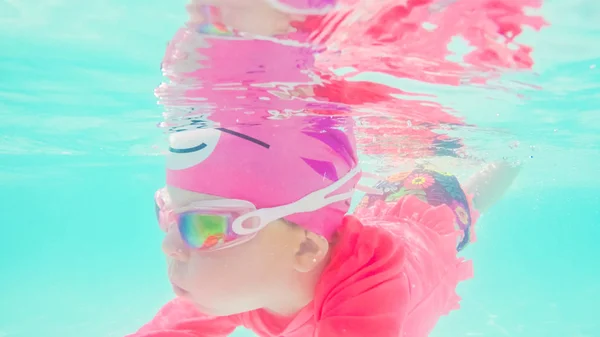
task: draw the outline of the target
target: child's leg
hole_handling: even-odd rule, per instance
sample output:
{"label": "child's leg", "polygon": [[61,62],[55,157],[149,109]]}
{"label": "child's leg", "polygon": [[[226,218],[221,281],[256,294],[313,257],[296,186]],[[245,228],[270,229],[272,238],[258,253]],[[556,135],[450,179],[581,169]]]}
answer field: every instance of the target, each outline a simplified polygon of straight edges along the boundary
{"label": "child's leg", "polygon": [[485,212],[500,199],[512,184],[522,168],[518,165],[512,165],[505,161],[490,163],[480,171],[472,176],[464,185],[466,191],[473,196],[473,202],[475,206],[481,212]]}

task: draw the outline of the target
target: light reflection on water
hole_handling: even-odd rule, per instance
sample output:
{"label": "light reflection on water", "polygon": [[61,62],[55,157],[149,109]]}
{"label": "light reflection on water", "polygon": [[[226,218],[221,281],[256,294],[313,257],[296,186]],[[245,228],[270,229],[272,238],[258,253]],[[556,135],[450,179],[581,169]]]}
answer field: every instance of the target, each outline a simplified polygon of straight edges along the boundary
{"label": "light reflection on water", "polygon": [[[455,131],[476,129],[450,106],[439,103],[439,95],[434,92],[418,91],[393,83],[402,80],[444,87],[478,88],[500,78],[503,69],[530,69],[533,63],[530,54],[531,48],[514,40],[525,26],[540,30],[546,23],[540,16],[524,14],[524,6],[535,6],[536,2],[499,4],[471,2],[408,2],[404,5],[381,1],[366,1],[353,3],[322,15],[310,16],[280,13],[267,6],[247,12],[247,8],[229,7],[209,7],[198,1],[188,6],[189,20],[187,26],[179,30],[168,47],[162,65],[163,73],[168,79],[155,92],[166,109],[164,126],[168,132],[180,132],[192,128],[217,126],[228,127],[280,127],[305,123],[334,116],[353,119],[361,153],[368,156],[376,156],[380,166],[396,165],[409,159],[433,157],[459,157],[477,164],[484,159],[464,145],[464,137],[451,136]],[[469,44],[470,50],[454,46],[458,37]],[[514,91],[500,87],[508,96],[517,96]]]}
{"label": "light reflection on water", "polygon": [[[322,90],[316,95],[328,111],[351,107],[359,128],[357,134],[361,148],[386,164],[395,165],[402,158],[427,155],[434,160],[441,155],[454,155],[477,162],[505,157],[528,161],[531,145],[542,151],[559,152],[564,161],[576,161],[574,149],[581,158],[598,143],[599,122],[594,111],[597,68],[599,51],[590,40],[598,28],[587,23],[600,16],[598,9],[582,0],[576,3],[582,11],[566,10],[560,2],[548,0],[541,9],[532,9],[535,2],[505,2],[514,13],[494,11],[483,1],[441,1],[409,11],[411,15],[386,28],[397,35],[374,29],[389,6],[379,6],[386,1],[376,1],[351,10],[355,15],[334,15],[324,30],[315,23],[311,30],[329,34],[316,34],[321,49],[312,72],[320,75],[304,83]],[[164,142],[155,125],[161,122],[160,109],[148,97],[160,82],[158,67],[165,45],[178,25],[189,20],[189,14],[182,11],[183,3],[147,5],[145,1],[132,1],[126,6],[98,1],[88,1],[85,6],[75,3],[54,4],[42,2],[33,8],[25,4],[3,3],[0,25],[4,27],[2,71],[9,80],[0,83],[2,130],[0,154],[19,154],[23,153],[153,155],[161,152]],[[252,97],[268,97],[271,104],[290,109],[305,105],[310,95],[289,89],[299,84],[262,82],[276,89],[253,86]],[[531,59],[522,58],[515,68],[514,48],[498,45],[497,21],[521,31],[514,39],[525,47],[532,47]],[[495,50],[504,58],[483,62],[481,56]],[[541,20],[535,15],[541,15],[552,24],[537,32]],[[374,139],[380,129],[391,137]],[[265,110],[250,117],[264,120]],[[266,61],[253,54],[255,65]],[[122,26],[109,25],[110,19],[122,22]],[[248,99],[253,104],[268,106],[265,102]],[[249,105],[236,99],[235,104],[242,108]],[[490,39],[476,41],[477,33]],[[568,62],[575,62],[572,68],[560,67]],[[538,155],[534,165],[542,162],[543,156]],[[278,117],[291,115],[277,110]],[[367,81],[382,83],[377,88]],[[422,28],[416,23],[430,22]],[[533,59],[532,71],[526,68]],[[575,103],[576,113],[569,113]],[[470,47],[468,38],[476,40]]]}

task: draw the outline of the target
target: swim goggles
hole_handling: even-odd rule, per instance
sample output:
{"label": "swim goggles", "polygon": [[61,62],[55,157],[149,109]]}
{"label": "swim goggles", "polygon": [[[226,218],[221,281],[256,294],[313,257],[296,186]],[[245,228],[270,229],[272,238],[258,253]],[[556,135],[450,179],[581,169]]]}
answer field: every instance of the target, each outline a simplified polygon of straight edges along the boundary
{"label": "swim goggles", "polygon": [[198,201],[181,208],[172,208],[169,196],[165,188],[158,190],[155,195],[157,217],[160,227],[167,232],[171,226],[177,226],[182,239],[191,248],[205,251],[218,250],[241,244],[251,239],[270,222],[298,213],[311,212],[315,211],[337,202],[351,199],[354,193],[354,189],[348,192],[331,196],[330,195],[340,188],[361,172],[359,167],[356,167],[339,180],[324,188],[309,194],[294,203],[268,208],[257,209],[255,205],[248,201],[235,199],[223,199]]}

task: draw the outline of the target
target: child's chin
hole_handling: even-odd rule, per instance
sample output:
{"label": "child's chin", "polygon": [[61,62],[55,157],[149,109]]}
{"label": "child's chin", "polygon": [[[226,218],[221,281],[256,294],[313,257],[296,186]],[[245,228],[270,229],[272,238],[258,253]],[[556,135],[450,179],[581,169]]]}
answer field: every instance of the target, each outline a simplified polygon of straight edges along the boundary
{"label": "child's chin", "polygon": [[225,316],[229,316],[241,313],[247,310],[232,310],[235,308],[228,307],[220,308],[208,307],[201,304],[196,301],[192,300],[194,304],[195,307],[202,313],[209,316],[218,317]]}
{"label": "child's chin", "polygon": [[174,284],[172,284],[172,288],[174,293],[179,297],[186,297],[190,294],[187,291]]}

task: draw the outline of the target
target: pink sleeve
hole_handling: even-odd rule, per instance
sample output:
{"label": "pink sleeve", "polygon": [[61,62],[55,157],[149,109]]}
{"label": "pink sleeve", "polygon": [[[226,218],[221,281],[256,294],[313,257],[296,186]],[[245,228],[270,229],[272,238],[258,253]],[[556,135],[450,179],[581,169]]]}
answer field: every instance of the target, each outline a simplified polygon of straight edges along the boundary
{"label": "pink sleeve", "polygon": [[391,235],[372,227],[362,227],[359,221],[352,217],[347,217],[344,225],[345,233],[340,237],[330,264],[324,272],[315,297],[317,329],[314,337],[361,337],[365,336],[390,337],[402,336],[404,322],[407,315],[410,288],[407,277],[402,271],[405,258],[403,246],[393,244]]}
{"label": "pink sleeve", "polygon": [[163,306],[154,318],[135,333],[125,336],[128,337],[224,337],[230,335],[238,326],[236,317],[212,317],[206,316],[201,313],[189,302],[183,299],[177,298]]}

